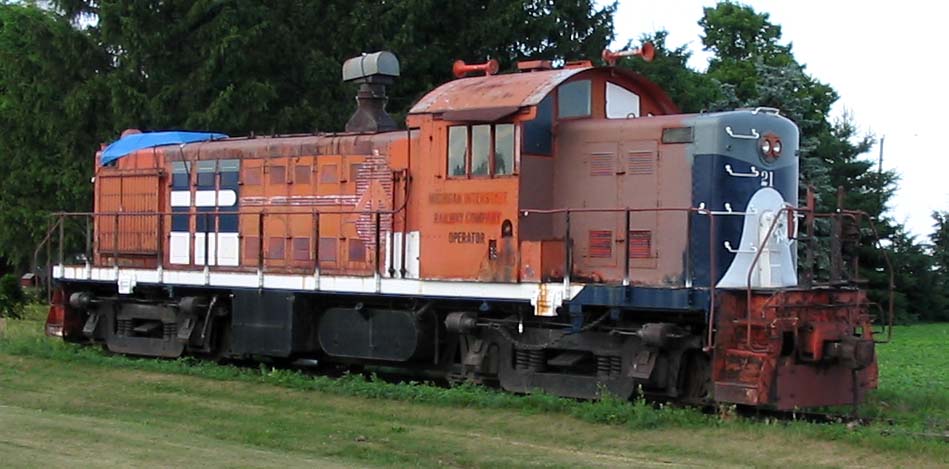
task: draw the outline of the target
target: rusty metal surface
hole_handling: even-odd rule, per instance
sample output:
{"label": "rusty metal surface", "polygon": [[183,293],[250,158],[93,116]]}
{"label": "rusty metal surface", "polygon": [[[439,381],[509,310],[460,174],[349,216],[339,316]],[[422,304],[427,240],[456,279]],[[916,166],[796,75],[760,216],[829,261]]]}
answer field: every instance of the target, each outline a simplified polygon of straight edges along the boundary
{"label": "rusty metal surface", "polygon": [[[756,291],[749,300],[744,291],[722,290],[717,322],[713,374],[716,400],[757,406],[765,405],[780,409],[859,403],[870,389],[877,386],[877,366],[872,347],[873,340],[872,321],[864,291],[844,288],[769,291]],[[846,357],[842,345],[855,345],[854,351],[863,350],[865,356]],[[752,318],[746,318],[749,309],[755,312]],[[752,332],[749,340],[746,332],[750,328]]]}
{"label": "rusty metal surface", "polygon": [[410,114],[446,112],[473,109],[507,107],[519,107],[535,105],[558,85],[573,76],[588,69],[580,68],[567,70],[557,70],[463,78],[449,82],[430,92],[411,108]]}
{"label": "rusty metal surface", "polygon": [[410,109],[410,114],[440,113],[444,112],[505,107],[522,107],[536,105],[559,85],[571,78],[585,72],[604,73],[629,81],[640,93],[648,96],[655,101],[657,110],[654,114],[671,114],[679,112],[678,108],[659,86],[640,75],[628,70],[619,68],[595,68],[585,65],[555,70],[547,70],[458,79],[442,85],[424,96]]}
{"label": "rusty metal surface", "polygon": [[[386,154],[387,148],[398,140],[404,139],[407,134],[403,131],[393,131],[374,134],[336,133],[275,136],[256,136],[231,138],[210,142],[204,142],[180,146],[168,146],[155,149],[158,154],[162,154],[171,161],[197,159],[265,158],[332,155],[369,155],[374,149]],[[145,150],[137,153],[144,154]],[[146,151],[151,154],[151,149]]]}

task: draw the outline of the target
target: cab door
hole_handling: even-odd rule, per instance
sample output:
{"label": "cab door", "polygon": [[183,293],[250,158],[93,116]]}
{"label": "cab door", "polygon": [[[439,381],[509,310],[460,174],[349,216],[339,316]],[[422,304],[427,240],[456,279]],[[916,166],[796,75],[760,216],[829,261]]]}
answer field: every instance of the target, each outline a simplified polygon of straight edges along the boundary
{"label": "cab door", "polygon": [[[659,190],[659,161],[658,142],[654,140],[627,140],[620,143],[619,162],[622,175],[618,178],[617,197],[617,206],[628,207],[640,209],[656,209],[660,207]],[[620,251],[626,251],[626,255],[630,257],[630,271],[638,269],[656,269],[656,251],[653,236],[657,229],[661,213],[657,211],[631,212],[629,227],[625,226],[625,214],[618,229],[618,240]],[[625,260],[620,257],[620,266],[625,266]]]}
{"label": "cab door", "polygon": [[126,258],[125,264],[138,264],[133,259],[152,259],[157,254],[160,240],[159,229],[160,198],[163,176],[161,169],[102,169],[96,178],[97,190],[97,213],[109,213],[113,215],[95,217],[96,244],[99,255],[108,263],[113,261],[120,265],[119,258]]}

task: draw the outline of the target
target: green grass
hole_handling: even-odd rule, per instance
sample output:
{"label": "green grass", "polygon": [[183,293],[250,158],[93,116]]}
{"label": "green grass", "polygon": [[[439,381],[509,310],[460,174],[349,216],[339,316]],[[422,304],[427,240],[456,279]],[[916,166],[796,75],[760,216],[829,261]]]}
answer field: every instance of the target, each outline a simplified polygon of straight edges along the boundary
{"label": "green grass", "polygon": [[949,322],[899,327],[895,329],[893,342],[877,346],[880,368],[880,385],[878,390],[872,394],[866,407],[869,415],[898,419],[902,422],[911,422],[915,427],[935,431],[949,431]]}
{"label": "green grass", "polygon": [[[9,427],[26,429],[10,435],[0,431],[0,453],[22,458],[23,465],[46,449],[38,440],[57,441],[61,434],[80,435],[74,446],[80,453],[122,435],[116,445],[129,450],[109,465],[173,464],[182,445],[190,445],[185,454],[220,456],[219,466],[245,465],[225,455],[259,454],[250,465],[411,465],[490,466],[645,465],[654,461],[671,461],[677,464],[745,465],[935,465],[949,459],[949,443],[917,435],[945,430],[947,402],[945,346],[949,325],[910,326],[896,330],[896,343],[878,347],[882,384],[864,411],[897,420],[897,424],[852,428],[842,425],[752,422],[727,416],[708,416],[692,410],[653,407],[642,402],[628,403],[608,399],[597,402],[581,402],[544,395],[518,396],[467,385],[448,389],[417,383],[396,384],[354,376],[333,379],[266,367],[241,368],[188,359],[174,360],[137,359],[107,354],[96,348],[75,346],[43,337],[39,320],[9,321],[5,336],[0,338],[0,422],[15,422]],[[133,449],[145,441],[158,445],[152,452]],[[85,432],[67,431],[73,427],[96,429]]]}

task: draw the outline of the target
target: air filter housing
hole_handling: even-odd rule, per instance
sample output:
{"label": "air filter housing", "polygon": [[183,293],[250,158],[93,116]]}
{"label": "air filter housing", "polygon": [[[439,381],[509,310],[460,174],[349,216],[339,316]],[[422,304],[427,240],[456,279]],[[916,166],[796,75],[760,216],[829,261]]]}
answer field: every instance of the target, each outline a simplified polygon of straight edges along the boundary
{"label": "air filter housing", "polygon": [[345,131],[350,132],[379,132],[397,129],[396,124],[386,112],[385,107],[387,99],[385,86],[394,83],[395,78],[399,76],[399,62],[395,55],[387,51],[381,51],[352,58],[343,63],[342,76],[344,82],[360,83],[360,87],[357,93],[357,109],[346,124]]}

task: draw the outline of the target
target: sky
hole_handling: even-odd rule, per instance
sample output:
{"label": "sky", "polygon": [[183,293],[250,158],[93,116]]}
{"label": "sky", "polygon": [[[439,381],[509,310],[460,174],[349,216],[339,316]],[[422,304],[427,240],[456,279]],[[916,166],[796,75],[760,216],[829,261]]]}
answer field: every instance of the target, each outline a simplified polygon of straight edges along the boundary
{"label": "sky", "polygon": [[[921,240],[932,232],[932,210],[949,210],[949,180],[942,178],[949,169],[948,132],[938,126],[949,106],[943,51],[938,50],[946,32],[945,18],[949,6],[939,2],[905,1],[747,0],[742,2],[760,13],[769,13],[771,22],[782,27],[782,44],[792,43],[794,55],[810,75],[834,88],[840,96],[832,111],[832,120],[849,111],[861,132],[885,137],[883,169],[896,171],[901,177],[888,214]],[[669,32],[666,45],[671,48],[687,44],[694,54],[689,65],[698,70],[706,69],[709,54],[702,50],[702,30],[697,24],[705,6],[713,6],[718,2],[707,0],[620,0],[614,19],[615,46],[621,46],[631,39],[635,45],[641,34],[663,29]],[[875,145],[865,157],[876,161],[879,155],[879,145]]]}

